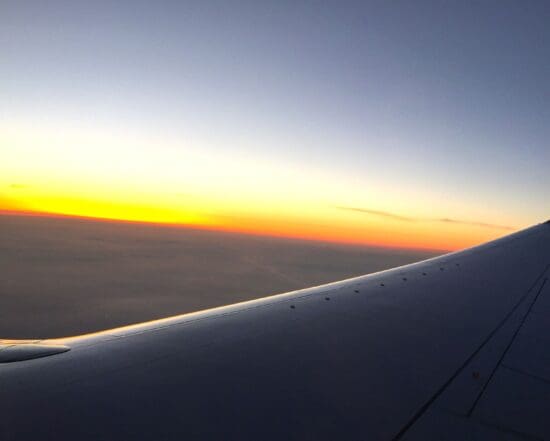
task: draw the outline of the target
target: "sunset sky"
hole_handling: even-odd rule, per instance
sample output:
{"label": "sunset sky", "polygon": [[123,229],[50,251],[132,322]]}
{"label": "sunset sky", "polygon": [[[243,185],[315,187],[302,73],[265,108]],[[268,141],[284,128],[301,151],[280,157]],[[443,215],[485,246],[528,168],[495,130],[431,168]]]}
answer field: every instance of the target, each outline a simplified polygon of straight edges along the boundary
{"label": "sunset sky", "polygon": [[398,2],[128,1],[4,1],[0,3],[0,210],[190,225],[223,230],[397,247],[457,249],[497,237],[550,218],[550,2]]}

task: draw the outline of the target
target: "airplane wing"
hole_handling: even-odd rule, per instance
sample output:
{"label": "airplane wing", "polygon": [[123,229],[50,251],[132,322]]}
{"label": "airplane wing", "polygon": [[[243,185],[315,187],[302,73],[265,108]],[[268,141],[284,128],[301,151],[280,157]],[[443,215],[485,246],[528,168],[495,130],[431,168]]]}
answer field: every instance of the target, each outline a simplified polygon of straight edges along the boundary
{"label": "airplane wing", "polygon": [[0,440],[409,440],[550,440],[550,221],[484,245],[386,271],[280,295],[78,337],[38,341],[2,341],[0,348]]}

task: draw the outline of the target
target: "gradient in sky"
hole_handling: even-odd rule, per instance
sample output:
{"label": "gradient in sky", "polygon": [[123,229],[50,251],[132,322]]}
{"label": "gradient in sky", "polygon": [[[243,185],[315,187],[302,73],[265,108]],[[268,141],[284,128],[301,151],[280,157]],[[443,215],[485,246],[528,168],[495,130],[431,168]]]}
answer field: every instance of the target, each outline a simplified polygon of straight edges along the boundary
{"label": "gradient in sky", "polygon": [[334,2],[26,1],[1,1],[0,6],[0,209],[182,224],[265,234],[405,247],[454,249],[486,240],[549,218],[550,112],[550,4],[544,1],[424,2]]}

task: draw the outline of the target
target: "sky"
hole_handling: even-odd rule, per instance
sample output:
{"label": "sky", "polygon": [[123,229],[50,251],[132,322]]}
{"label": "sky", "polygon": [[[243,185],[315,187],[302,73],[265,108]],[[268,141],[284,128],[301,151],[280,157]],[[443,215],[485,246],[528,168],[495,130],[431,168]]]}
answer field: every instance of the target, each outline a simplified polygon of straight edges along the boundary
{"label": "sky", "polygon": [[550,4],[545,1],[391,1],[285,1],[269,2],[197,1],[0,1],[0,211],[46,213],[197,226],[211,229],[397,247],[451,250],[473,245],[549,219],[550,111]]}

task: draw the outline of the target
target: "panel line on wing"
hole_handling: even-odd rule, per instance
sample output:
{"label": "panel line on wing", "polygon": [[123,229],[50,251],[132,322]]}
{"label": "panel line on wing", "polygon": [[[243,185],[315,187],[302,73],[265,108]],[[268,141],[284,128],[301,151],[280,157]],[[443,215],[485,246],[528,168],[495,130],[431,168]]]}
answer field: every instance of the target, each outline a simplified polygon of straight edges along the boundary
{"label": "panel line on wing", "polygon": [[537,293],[534,297],[527,311],[522,318],[520,323],[498,361],[494,367],[487,381],[477,396],[467,414],[468,417],[471,416],[476,406],[483,395],[494,376],[495,373],[501,364],[503,360],[516,338],[519,332],[523,326],[527,317],[531,311],[536,302],[540,295],[545,285],[549,278],[544,278],[539,289]]}
{"label": "panel line on wing", "polygon": [[[550,267],[548,263],[543,270],[526,292],[518,301],[508,313],[487,336],[480,345],[450,377],[435,393],[413,416],[397,433],[391,440],[396,441],[402,438],[405,434],[437,399],[438,399],[447,388],[460,374],[470,363],[514,313],[537,285],[544,276]],[[544,279],[543,284],[535,297],[536,299],[547,279]],[[534,304],[533,301],[525,317],[526,317]],[[475,403],[471,410],[473,411]],[[520,325],[518,329],[522,327]],[[487,384],[491,381],[489,380]]]}

